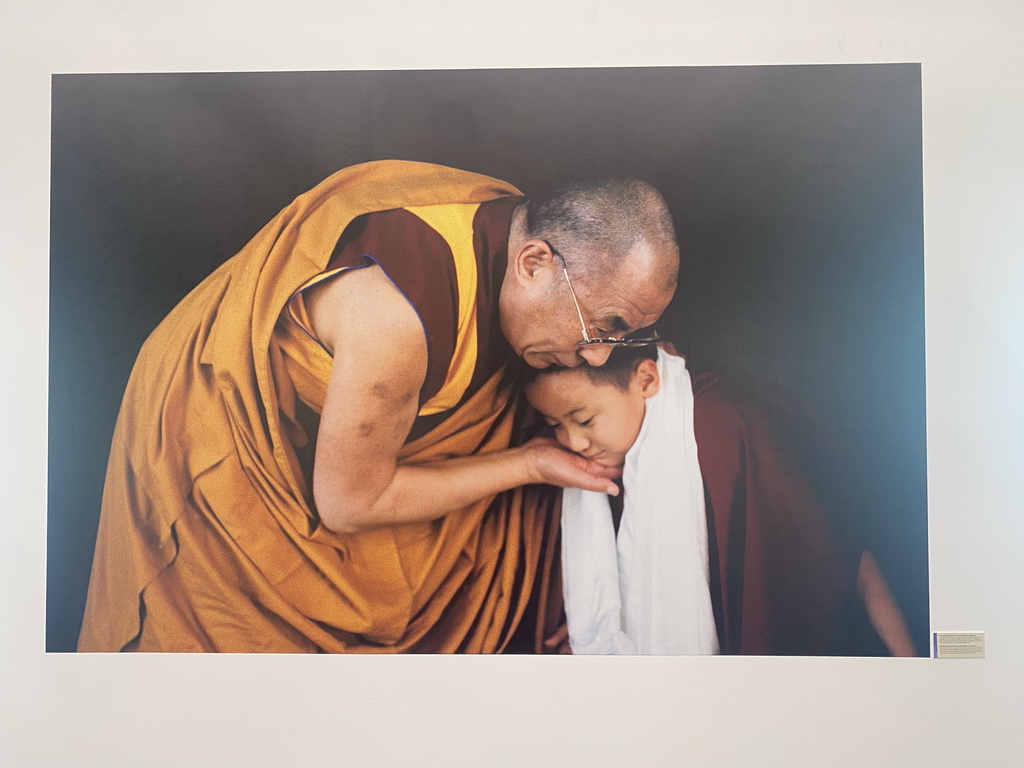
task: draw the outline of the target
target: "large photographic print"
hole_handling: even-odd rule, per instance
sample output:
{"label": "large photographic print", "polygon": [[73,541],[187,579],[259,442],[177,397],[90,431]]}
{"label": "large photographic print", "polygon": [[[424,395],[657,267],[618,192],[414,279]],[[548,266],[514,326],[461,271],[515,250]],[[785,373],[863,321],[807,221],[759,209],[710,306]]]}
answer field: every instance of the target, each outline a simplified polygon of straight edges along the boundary
{"label": "large photographic print", "polygon": [[[52,144],[47,651],[73,651],[78,642],[96,541],[108,457],[122,396],[143,342],[174,307],[296,198],[339,170],[361,163],[395,159],[438,164],[503,180],[529,195],[569,180],[626,176],[646,180],[663,194],[674,221],[680,254],[679,287],[657,325],[659,334],[684,356],[694,380],[714,375],[742,384],[769,419],[820,504],[839,551],[854,553],[850,592],[835,606],[837,643],[824,650],[800,636],[769,647],[853,655],[885,655],[892,651],[872,620],[870,599],[881,582],[904,617],[914,652],[927,653],[928,615],[920,67],[908,64],[866,65],[523,70],[57,75],[52,83]],[[777,517],[732,516],[729,531],[712,529],[710,548],[728,537],[740,564],[712,571],[712,587],[750,600],[767,593],[777,606],[817,584],[773,583],[770,568],[759,576],[754,561],[791,560],[806,542],[799,532],[767,538],[754,554],[754,524],[769,525]],[[506,619],[509,634],[534,636],[535,604],[524,596],[521,617]],[[715,604],[715,621],[752,626],[757,612]],[[854,571],[868,552],[874,581]],[[767,482],[746,487],[750,510]],[[768,617],[771,632],[786,632],[786,622]],[[722,652],[751,652],[738,640]],[[812,550],[805,557],[829,561],[830,553]],[[529,651],[527,640],[502,649]],[[793,620],[794,633],[815,624]]]}

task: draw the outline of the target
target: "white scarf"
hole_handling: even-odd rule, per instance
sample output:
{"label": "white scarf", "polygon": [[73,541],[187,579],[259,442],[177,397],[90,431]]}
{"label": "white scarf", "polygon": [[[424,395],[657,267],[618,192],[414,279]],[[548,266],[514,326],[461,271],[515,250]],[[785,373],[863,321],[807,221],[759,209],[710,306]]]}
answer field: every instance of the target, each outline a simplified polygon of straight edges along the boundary
{"label": "white scarf", "polygon": [[659,351],[658,368],[661,380],[659,392],[647,400],[644,421],[636,441],[626,455],[623,477],[627,495],[616,541],[607,495],[578,489],[564,489],[562,505],[562,559],[564,596],[571,648],[577,654],[717,654],[718,643],[709,590],[708,540],[705,505],[693,426],[693,394],[684,359]]}

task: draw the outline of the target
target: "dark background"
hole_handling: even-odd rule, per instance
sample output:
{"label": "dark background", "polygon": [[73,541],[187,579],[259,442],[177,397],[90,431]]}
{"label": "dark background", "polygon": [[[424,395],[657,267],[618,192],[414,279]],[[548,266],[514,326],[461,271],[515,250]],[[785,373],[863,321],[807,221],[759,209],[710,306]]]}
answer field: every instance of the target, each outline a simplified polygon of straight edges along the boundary
{"label": "dark background", "polygon": [[527,192],[566,178],[624,173],[646,179],[662,190],[674,213],[682,254],[681,286],[658,328],[689,357],[691,368],[744,372],[797,393],[832,420],[850,456],[837,471],[853,479],[861,496],[854,520],[906,613],[920,652],[927,651],[928,619],[920,68],[916,65],[832,65],[826,66],[54,76],[52,84],[52,174],[47,605],[46,650],[73,651],[83,610],[109,444],[124,385],[141,343],[173,305],[296,196],[341,167],[367,160],[397,158],[445,164],[505,179]]}

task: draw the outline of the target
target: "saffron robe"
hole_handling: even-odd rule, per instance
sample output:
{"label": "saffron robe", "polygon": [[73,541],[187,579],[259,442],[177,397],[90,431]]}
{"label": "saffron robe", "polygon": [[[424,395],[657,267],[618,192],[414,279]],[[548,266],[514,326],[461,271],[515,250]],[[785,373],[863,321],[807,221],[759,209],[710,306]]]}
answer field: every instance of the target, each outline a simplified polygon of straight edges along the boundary
{"label": "saffron robe", "polygon": [[[354,220],[372,212],[413,209],[449,244],[455,264],[451,296],[451,344],[439,356],[431,342],[428,380],[421,393],[420,432],[405,444],[398,461],[426,461],[509,448],[517,415],[513,388],[478,333],[477,295],[486,290],[496,304],[498,284],[486,285],[474,255],[473,217],[478,203],[519,194],[511,185],[486,177],[422,163],[383,161],[343,169],[297,199],[179,304],[146,341],[130,378],[113,439],[79,651],[495,652],[503,649],[521,619],[554,530],[549,495],[536,488],[518,489],[484,500],[435,521],[339,536],[324,528],[312,506],[300,454],[310,446],[302,409],[317,410],[317,392],[325,391],[331,360],[314,346],[295,343],[294,328],[304,328],[299,290],[331,271],[356,267],[350,262],[331,265],[339,239]],[[481,379],[482,359],[494,372]],[[438,357],[448,366],[436,376]]]}

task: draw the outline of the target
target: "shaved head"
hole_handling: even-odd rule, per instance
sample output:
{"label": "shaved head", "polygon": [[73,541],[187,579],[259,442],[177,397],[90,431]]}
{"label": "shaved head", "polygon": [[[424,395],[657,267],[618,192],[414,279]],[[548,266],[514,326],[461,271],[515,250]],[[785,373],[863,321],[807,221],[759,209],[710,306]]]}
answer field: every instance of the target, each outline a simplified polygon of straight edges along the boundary
{"label": "shaved head", "polygon": [[627,256],[639,243],[646,243],[645,251],[653,257],[650,274],[663,281],[663,288],[675,288],[678,272],[678,249],[671,215],[661,194],[648,183],[634,179],[611,179],[587,182],[576,182],[556,190],[550,194],[533,197],[527,201],[522,224],[525,236],[549,242],[571,261],[584,280],[600,275],[606,277],[617,274]]}
{"label": "shaved head", "polygon": [[650,184],[632,179],[574,183],[550,193],[531,197],[516,209],[509,232],[508,261],[499,298],[502,331],[516,353],[532,367],[603,365],[610,350],[597,345],[579,345],[586,338],[620,338],[654,325],[672,299],[678,275],[679,255],[671,216],[663,198]]}

